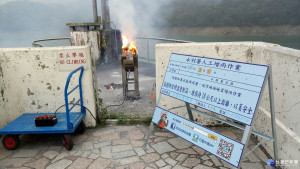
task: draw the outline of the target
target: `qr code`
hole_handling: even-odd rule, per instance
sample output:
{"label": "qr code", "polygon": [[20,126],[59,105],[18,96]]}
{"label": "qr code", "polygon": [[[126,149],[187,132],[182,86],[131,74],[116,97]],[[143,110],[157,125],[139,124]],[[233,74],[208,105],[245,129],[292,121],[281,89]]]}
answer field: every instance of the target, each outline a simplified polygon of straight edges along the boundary
{"label": "qr code", "polygon": [[221,140],[218,147],[217,154],[221,156],[222,157],[227,158],[225,159],[230,160],[232,153],[232,152],[234,148],[234,144],[228,142],[222,139]]}

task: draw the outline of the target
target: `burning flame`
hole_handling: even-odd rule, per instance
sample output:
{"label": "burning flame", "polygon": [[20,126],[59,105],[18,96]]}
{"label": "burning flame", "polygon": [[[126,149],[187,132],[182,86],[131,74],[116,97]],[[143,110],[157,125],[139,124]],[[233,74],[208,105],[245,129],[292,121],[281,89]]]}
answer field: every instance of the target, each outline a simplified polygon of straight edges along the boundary
{"label": "burning flame", "polygon": [[130,52],[131,50],[132,55],[136,55],[138,50],[137,51],[137,47],[135,46],[137,46],[135,42],[133,41],[131,41],[129,48]]}
{"label": "burning flame", "polygon": [[128,42],[128,38],[124,35],[122,35],[122,49],[127,48]]}
{"label": "burning flame", "polygon": [[128,50],[132,51],[131,52],[131,55],[134,56],[138,53],[136,52],[138,52],[136,43],[133,41],[130,42],[129,49],[128,47],[129,41],[127,37],[125,36],[127,35],[122,35],[122,42],[123,56],[127,56],[128,54]]}
{"label": "burning flame", "polygon": [[113,86],[110,86],[109,90],[114,90]]}

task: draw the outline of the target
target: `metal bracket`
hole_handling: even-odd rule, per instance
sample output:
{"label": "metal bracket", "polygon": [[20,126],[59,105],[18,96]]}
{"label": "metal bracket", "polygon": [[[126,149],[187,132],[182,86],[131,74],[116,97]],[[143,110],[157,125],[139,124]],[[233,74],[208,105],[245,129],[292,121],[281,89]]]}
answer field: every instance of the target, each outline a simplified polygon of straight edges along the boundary
{"label": "metal bracket", "polygon": [[[146,149],[149,139],[150,136],[153,128],[153,123],[151,119],[151,123],[149,127],[147,137],[145,143],[143,147],[144,147],[144,150],[146,150]],[[157,107],[159,105],[161,98],[161,93],[159,93],[159,95],[156,105]]]}

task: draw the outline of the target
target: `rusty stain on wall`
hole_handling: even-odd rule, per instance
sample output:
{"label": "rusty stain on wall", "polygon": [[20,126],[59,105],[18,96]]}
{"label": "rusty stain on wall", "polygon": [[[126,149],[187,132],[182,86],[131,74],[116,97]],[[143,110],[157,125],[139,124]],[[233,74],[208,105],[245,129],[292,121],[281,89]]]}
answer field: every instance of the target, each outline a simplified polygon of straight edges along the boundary
{"label": "rusty stain on wall", "polygon": [[41,65],[41,67],[42,69],[47,68],[49,68],[49,66],[45,66],[45,64]]}
{"label": "rusty stain on wall", "polygon": [[3,77],[3,71],[1,66],[1,62],[0,64],[0,76]]}
{"label": "rusty stain on wall", "polygon": [[27,94],[28,96],[33,95],[35,94],[29,90],[31,89],[27,88],[28,90],[27,89]]}
{"label": "rusty stain on wall", "polygon": [[1,89],[1,95],[4,102],[4,91],[5,90]]}
{"label": "rusty stain on wall", "polygon": [[253,54],[251,49],[249,48],[247,51],[246,58],[248,62],[252,62]]}
{"label": "rusty stain on wall", "polygon": [[74,104],[75,102],[75,98],[73,98],[71,102],[70,100],[70,104]]}
{"label": "rusty stain on wall", "polygon": [[98,61],[100,58],[100,31],[90,31],[86,32],[78,31],[72,31],[71,34],[71,45],[73,46],[77,46],[90,45],[91,47],[91,52],[93,57],[95,61]]}
{"label": "rusty stain on wall", "polygon": [[218,54],[219,52],[219,46],[215,46],[215,49]]}
{"label": "rusty stain on wall", "polygon": [[75,46],[76,42],[75,44],[75,40],[73,36],[71,36],[71,45],[74,46]]}
{"label": "rusty stain on wall", "polygon": [[101,35],[99,34],[97,34],[97,46],[99,49],[100,51],[100,41]]}
{"label": "rusty stain on wall", "polygon": [[90,41],[90,37],[91,36],[87,35],[87,43],[91,42]]}
{"label": "rusty stain on wall", "polygon": [[84,46],[85,44],[85,42],[83,38],[81,41],[81,45]]}
{"label": "rusty stain on wall", "polygon": [[82,39],[82,38],[81,34],[76,34],[75,41],[76,45],[79,45]]}
{"label": "rusty stain on wall", "polygon": [[50,83],[46,83],[47,87],[48,85],[47,89],[50,90],[52,89],[52,87]]}

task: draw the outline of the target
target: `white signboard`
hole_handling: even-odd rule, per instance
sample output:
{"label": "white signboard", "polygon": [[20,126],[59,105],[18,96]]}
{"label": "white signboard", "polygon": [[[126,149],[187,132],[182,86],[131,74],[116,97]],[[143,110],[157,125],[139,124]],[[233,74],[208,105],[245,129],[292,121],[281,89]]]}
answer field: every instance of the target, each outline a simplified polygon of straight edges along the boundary
{"label": "white signboard", "polygon": [[230,61],[217,59],[176,54],[172,54],[169,63],[162,86],[161,93],[189,103],[232,119],[238,121],[247,125],[251,125],[252,119],[258,104],[258,100],[260,96],[265,81],[269,66]]}
{"label": "white signboard", "polygon": [[63,51],[59,51],[58,54],[58,59],[59,69],[62,71],[71,71],[79,67],[79,66],[83,66],[85,70],[86,68],[87,70],[87,55],[85,51],[85,50],[67,50]]}

